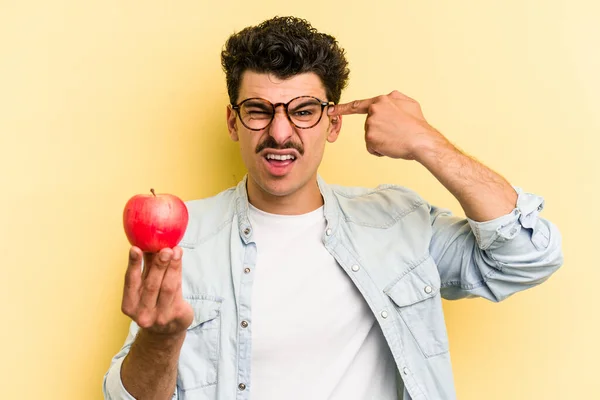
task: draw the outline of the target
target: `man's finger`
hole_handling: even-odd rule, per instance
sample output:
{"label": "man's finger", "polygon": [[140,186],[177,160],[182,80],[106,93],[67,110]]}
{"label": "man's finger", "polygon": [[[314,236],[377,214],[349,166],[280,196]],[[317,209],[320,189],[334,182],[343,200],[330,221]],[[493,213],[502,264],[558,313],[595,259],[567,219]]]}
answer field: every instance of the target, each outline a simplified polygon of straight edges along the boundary
{"label": "man's finger", "polygon": [[130,248],[128,264],[125,276],[125,280],[124,287],[122,305],[122,311],[128,315],[133,313],[137,307],[139,299],[139,292],[142,280],[141,273],[142,275],[142,251],[134,246]]}
{"label": "man's finger", "polygon": [[159,313],[169,314],[171,310],[170,309],[176,296],[181,296],[182,272],[181,265],[182,267],[182,249],[177,246],[173,248],[173,257],[166,271],[162,282],[160,291],[157,302],[157,309]]}
{"label": "man's finger", "polygon": [[413,99],[406,95],[396,90],[394,90],[388,95],[391,97],[395,99],[409,100],[414,101]]}
{"label": "man's finger", "polygon": [[369,147],[367,147],[367,150],[369,153],[378,157],[383,157],[383,155],[375,151]]}
{"label": "man's finger", "polygon": [[144,252],[143,253],[143,262],[142,267],[143,265],[142,274],[142,280],[144,280],[147,276],[151,266],[155,261],[158,256],[158,253]]}
{"label": "man's finger", "polygon": [[367,99],[357,100],[347,103],[329,106],[328,111],[328,115],[333,116],[337,115],[360,114],[367,114],[370,106],[372,104],[376,101],[377,97]]}
{"label": "man's finger", "polygon": [[148,272],[143,281],[140,300],[140,306],[148,310],[153,310],[156,306],[157,300],[165,273],[173,255],[172,249],[163,249],[154,257],[151,265],[145,266],[148,268]]}

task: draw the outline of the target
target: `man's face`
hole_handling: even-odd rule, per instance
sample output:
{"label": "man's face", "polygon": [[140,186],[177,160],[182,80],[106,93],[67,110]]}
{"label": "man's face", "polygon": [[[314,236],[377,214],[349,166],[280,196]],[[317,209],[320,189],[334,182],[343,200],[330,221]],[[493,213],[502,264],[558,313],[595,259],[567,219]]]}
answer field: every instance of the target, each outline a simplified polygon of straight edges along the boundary
{"label": "man's face", "polygon": [[[240,142],[241,154],[249,174],[248,191],[256,190],[262,192],[263,197],[276,196],[290,196],[317,190],[316,181],[317,170],[323,156],[326,141],[335,142],[342,124],[339,116],[333,124],[327,114],[326,106],[320,120],[313,128],[301,129],[290,122],[283,106],[278,106],[273,119],[267,127],[258,131],[252,130],[243,125],[238,115],[238,110],[233,110],[229,106],[227,111],[228,127],[232,140]],[[291,100],[300,96],[311,96],[325,102],[329,101],[320,78],[315,73],[305,73],[283,80],[269,74],[246,71],[242,77],[239,94],[238,104],[247,99],[258,98],[267,100],[273,104],[280,103],[287,103]],[[257,119],[261,118],[259,108],[250,111],[257,111]]]}

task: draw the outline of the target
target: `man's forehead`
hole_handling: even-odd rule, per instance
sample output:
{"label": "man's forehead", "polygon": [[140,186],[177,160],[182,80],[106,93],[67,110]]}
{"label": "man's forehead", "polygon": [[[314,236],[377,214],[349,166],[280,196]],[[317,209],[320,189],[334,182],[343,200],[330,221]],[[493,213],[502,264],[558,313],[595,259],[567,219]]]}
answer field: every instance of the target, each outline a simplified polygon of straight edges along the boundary
{"label": "man's forehead", "polygon": [[239,94],[239,101],[249,98],[258,97],[266,99],[274,103],[279,102],[286,102],[295,97],[306,95],[309,96],[314,96],[322,100],[326,100],[326,92],[321,80],[315,73],[306,73],[295,75],[289,78],[283,79],[272,74],[264,73],[259,73],[252,71],[245,71],[242,76]]}

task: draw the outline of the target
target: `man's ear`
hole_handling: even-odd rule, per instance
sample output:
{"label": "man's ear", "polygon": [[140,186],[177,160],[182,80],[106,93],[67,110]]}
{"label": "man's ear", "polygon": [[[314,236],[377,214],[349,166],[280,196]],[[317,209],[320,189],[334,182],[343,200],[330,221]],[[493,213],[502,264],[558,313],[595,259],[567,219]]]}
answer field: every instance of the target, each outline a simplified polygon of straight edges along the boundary
{"label": "man's ear", "polygon": [[327,141],[331,143],[335,142],[337,139],[339,135],[342,125],[342,118],[341,114],[336,116],[329,116],[328,118],[330,119],[329,130],[327,137]]}
{"label": "man's ear", "polygon": [[227,107],[227,125],[229,133],[230,138],[235,142],[239,141],[239,139],[237,127],[237,111],[233,110],[229,104]]}

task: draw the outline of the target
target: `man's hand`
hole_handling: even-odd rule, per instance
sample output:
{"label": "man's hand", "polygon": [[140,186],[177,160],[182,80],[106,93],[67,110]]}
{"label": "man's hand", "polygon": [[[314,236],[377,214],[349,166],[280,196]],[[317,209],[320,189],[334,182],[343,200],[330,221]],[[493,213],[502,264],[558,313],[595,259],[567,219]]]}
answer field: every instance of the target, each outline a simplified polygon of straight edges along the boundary
{"label": "man's hand", "polygon": [[[194,318],[193,309],[182,297],[182,249],[177,246],[172,249],[162,249],[158,254],[144,253],[137,247],[130,248],[128,269],[126,273],[122,306],[122,311],[140,326],[140,330],[122,364],[121,375],[123,386],[136,399],[170,399],[175,389],[176,383],[178,358],[185,338],[185,333]],[[144,268],[142,272],[142,257],[144,261]]]}
{"label": "man's hand", "polygon": [[[193,309],[182,297],[182,249],[177,246],[172,249],[163,249],[158,253],[153,254],[147,253],[143,254],[138,247],[133,246],[130,250],[129,257],[129,262],[126,274],[122,304],[122,311],[140,326],[144,330],[151,334],[173,336],[185,332],[193,320]],[[144,268],[142,272],[142,256],[144,260]]]}
{"label": "man's hand", "polygon": [[418,102],[396,90],[389,94],[333,106],[328,108],[328,116],[355,114],[367,114],[365,125],[365,138],[367,150],[373,155],[410,160],[418,159],[419,153],[425,151],[431,146],[440,145],[448,146],[449,142],[425,120]]}

